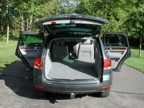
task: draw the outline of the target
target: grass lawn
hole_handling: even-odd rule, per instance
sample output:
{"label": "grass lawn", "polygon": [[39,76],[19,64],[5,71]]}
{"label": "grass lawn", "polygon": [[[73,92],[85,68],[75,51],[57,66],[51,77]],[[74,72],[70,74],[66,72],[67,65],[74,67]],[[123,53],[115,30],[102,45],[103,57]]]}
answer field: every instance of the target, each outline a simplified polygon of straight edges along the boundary
{"label": "grass lawn", "polygon": [[6,42],[1,42],[0,40],[0,70],[1,70],[7,66],[8,65],[14,62],[15,61],[19,60],[15,55],[15,48],[16,50],[17,41],[11,41],[7,44]]}
{"label": "grass lawn", "polygon": [[134,48],[131,48],[131,58],[130,58],[127,60],[126,60],[125,64],[131,67],[144,73],[144,50],[142,50],[141,54],[142,54],[140,58],[139,55],[139,50]]}

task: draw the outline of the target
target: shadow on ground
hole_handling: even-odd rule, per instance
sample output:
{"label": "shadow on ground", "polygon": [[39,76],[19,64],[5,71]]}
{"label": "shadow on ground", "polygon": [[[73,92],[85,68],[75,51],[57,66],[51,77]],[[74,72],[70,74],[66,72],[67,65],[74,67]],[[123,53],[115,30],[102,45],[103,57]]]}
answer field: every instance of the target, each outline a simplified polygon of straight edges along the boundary
{"label": "shadow on ground", "polygon": [[[24,97],[35,99],[41,99],[48,100],[52,103],[55,103],[57,99],[58,100],[61,100],[70,99],[70,95],[62,94],[48,93],[40,92],[34,89],[33,82],[33,72],[29,71],[26,71],[24,66],[21,61],[17,62],[16,62],[7,67],[8,68],[3,69],[0,75],[0,80],[4,80],[5,81],[5,85],[8,87],[14,92],[18,95]],[[81,98],[87,95],[76,95],[76,98]],[[97,94],[94,94],[90,96],[94,96]]]}

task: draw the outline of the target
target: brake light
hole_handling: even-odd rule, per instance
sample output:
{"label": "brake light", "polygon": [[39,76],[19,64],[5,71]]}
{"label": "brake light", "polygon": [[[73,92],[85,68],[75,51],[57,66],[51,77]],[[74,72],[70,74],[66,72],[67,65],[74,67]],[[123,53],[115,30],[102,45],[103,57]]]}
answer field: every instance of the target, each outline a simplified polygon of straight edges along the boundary
{"label": "brake light", "polygon": [[42,59],[40,58],[35,58],[34,63],[34,67],[40,69],[42,68]]}
{"label": "brake light", "polygon": [[54,21],[52,21],[51,24],[56,24],[56,22]]}
{"label": "brake light", "polygon": [[104,70],[109,69],[111,69],[111,60],[109,59],[105,59],[104,62]]}
{"label": "brake light", "polygon": [[43,89],[44,89],[44,86],[40,85],[35,85],[37,84],[33,85],[36,87],[34,88]]}
{"label": "brake light", "polygon": [[104,89],[111,88],[111,85],[107,85],[105,86],[101,86],[101,89]]}

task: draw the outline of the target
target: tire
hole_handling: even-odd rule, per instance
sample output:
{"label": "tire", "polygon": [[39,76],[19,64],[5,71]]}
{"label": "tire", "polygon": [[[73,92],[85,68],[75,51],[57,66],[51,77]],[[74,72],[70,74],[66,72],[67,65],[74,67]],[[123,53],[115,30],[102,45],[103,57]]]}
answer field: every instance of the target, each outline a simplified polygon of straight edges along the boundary
{"label": "tire", "polygon": [[100,97],[108,97],[110,94],[110,89],[105,89],[107,90],[104,90],[101,92],[99,94]]}
{"label": "tire", "polygon": [[34,96],[37,98],[44,98],[46,96],[46,92],[44,91],[40,91],[36,89],[35,88]]}

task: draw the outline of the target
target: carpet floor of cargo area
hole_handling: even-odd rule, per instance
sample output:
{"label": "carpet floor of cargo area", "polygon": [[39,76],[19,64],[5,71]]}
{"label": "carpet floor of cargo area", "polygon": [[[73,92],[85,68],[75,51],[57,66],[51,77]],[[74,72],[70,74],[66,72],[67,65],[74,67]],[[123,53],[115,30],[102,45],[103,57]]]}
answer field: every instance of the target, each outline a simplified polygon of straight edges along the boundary
{"label": "carpet floor of cargo area", "polygon": [[74,64],[76,65],[71,65],[60,62],[52,62],[52,66],[48,74],[49,79],[50,78],[59,79],[72,79],[70,80],[79,79],[96,79],[97,77],[94,67],[94,64],[92,63],[90,64],[89,62],[87,66],[86,64],[84,65],[80,65]]}

